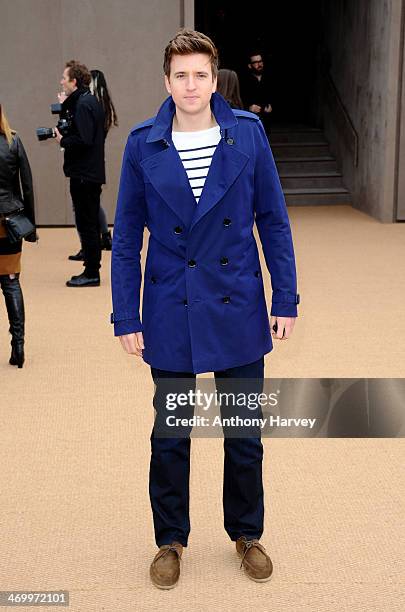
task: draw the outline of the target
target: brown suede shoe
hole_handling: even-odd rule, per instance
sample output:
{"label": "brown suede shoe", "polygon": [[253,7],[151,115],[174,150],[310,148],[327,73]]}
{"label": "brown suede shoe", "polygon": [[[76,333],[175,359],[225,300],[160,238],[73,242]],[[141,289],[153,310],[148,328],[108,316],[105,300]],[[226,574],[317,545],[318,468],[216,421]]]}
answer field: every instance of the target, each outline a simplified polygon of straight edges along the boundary
{"label": "brown suede shoe", "polygon": [[261,545],[257,539],[248,539],[244,536],[241,536],[236,542],[236,547],[237,553],[242,559],[240,568],[244,567],[245,572],[249,578],[257,582],[267,582],[272,576],[273,570],[273,566],[270,558],[267,554],[263,545]]}
{"label": "brown suede shoe", "polygon": [[161,589],[171,589],[177,585],[180,575],[180,565],[183,546],[178,542],[174,541],[169,545],[165,545],[161,546],[158,552],[155,556],[150,567],[150,576],[152,581],[155,586]]}

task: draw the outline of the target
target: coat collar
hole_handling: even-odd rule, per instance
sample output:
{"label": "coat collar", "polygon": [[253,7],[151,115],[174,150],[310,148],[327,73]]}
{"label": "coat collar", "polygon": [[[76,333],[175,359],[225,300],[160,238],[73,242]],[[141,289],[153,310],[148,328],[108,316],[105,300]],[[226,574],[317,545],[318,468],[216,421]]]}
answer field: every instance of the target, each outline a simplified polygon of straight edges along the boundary
{"label": "coat collar", "polygon": [[[175,112],[175,104],[171,95],[162,104],[156,116],[152,127],[146,141],[148,143],[164,139],[171,133],[173,117]],[[212,111],[221,130],[233,127],[238,123],[237,119],[229,105],[219,93],[214,92],[211,97],[210,103]]]}
{"label": "coat collar", "polygon": [[247,154],[238,149],[233,138],[227,138],[227,130],[237,125],[238,121],[229,105],[220,94],[214,93],[211,98],[211,107],[216,120],[220,127],[222,137],[215,151],[204,187],[197,205],[185,171],[178,153],[171,141],[172,121],[175,110],[175,105],[171,95],[167,98],[160,108],[146,141],[148,143],[159,141],[164,141],[164,147],[161,151],[143,159],[141,165],[155,189],[183,222],[189,230],[219,202],[234,183],[245,166],[249,158]]}
{"label": "coat collar", "polygon": [[62,105],[63,110],[70,110],[76,104],[79,97],[84,94],[90,93],[90,92],[89,88],[83,87],[79,88],[78,88],[71,93],[64,101]]}

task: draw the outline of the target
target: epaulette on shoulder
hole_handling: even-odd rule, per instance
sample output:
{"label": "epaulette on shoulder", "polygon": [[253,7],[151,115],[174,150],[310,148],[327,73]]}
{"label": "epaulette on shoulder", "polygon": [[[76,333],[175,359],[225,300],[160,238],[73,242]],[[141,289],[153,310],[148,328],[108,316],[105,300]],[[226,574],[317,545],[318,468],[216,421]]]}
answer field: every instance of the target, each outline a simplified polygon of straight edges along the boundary
{"label": "epaulette on shoulder", "polygon": [[259,121],[260,117],[254,113],[247,111],[239,109],[232,109],[236,117],[240,118],[244,118],[256,121]]}
{"label": "epaulette on shoulder", "polygon": [[149,127],[152,125],[155,119],[155,117],[151,117],[144,121],[135,125],[130,131],[130,134],[132,134],[144,128]]}

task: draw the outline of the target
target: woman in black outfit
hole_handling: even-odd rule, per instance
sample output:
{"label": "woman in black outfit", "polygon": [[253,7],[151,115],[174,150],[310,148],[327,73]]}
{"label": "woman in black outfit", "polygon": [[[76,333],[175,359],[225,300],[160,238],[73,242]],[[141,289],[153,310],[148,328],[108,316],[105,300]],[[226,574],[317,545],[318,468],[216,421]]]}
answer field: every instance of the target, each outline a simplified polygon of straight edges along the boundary
{"label": "woman in black outfit", "polygon": [[[118,126],[118,120],[115,108],[110,95],[104,74],[101,70],[95,69],[90,71],[92,79],[90,85],[90,91],[96,97],[103,107],[105,119],[104,131],[106,138],[109,131],[112,126]],[[111,233],[108,228],[106,213],[100,204],[99,214],[99,218],[101,237],[101,249],[111,251],[112,247],[112,238]],[[81,248],[76,255],[69,256],[70,260],[83,261],[83,252]]]}
{"label": "woman in black outfit", "polygon": [[[9,363],[22,368],[24,361],[24,339],[25,317],[23,296],[19,280],[21,268],[21,260],[22,240],[12,244],[8,239],[4,219],[23,207],[25,216],[35,225],[34,201],[31,170],[25,150],[19,136],[11,130],[0,103],[0,284],[5,300],[9,322],[9,330],[12,336],[11,344],[12,350]],[[34,242],[38,239],[35,231],[24,239],[30,242]]]}

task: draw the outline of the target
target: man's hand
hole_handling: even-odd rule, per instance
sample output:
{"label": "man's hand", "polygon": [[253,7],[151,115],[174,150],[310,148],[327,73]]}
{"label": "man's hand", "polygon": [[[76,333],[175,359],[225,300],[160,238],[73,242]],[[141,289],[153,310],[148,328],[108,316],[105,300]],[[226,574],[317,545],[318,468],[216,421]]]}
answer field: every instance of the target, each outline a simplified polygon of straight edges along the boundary
{"label": "man's hand", "polygon": [[57,95],[59,103],[61,103],[62,104],[67,98],[66,94],[63,92],[59,92]]}
{"label": "man's hand", "polygon": [[253,104],[249,106],[249,111],[255,113],[260,113],[261,111],[261,106],[260,106],[256,104]]}
{"label": "man's hand", "polygon": [[268,113],[272,112],[272,108],[271,104],[267,104],[264,109],[264,112]]}
{"label": "man's hand", "polygon": [[55,138],[58,143],[60,144],[62,137],[62,136],[57,128],[55,127],[54,129],[56,136]]}
{"label": "man's hand", "polygon": [[145,347],[144,346],[143,336],[142,332],[137,332],[135,333],[127,334],[119,337],[121,344],[123,348],[128,354],[133,354],[142,357],[142,351]]}
{"label": "man's hand", "polygon": [[[270,323],[271,333],[273,338],[283,340],[288,339],[292,334],[296,318],[297,317],[288,317],[272,316]],[[277,322],[277,332],[274,331],[273,327]]]}

